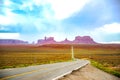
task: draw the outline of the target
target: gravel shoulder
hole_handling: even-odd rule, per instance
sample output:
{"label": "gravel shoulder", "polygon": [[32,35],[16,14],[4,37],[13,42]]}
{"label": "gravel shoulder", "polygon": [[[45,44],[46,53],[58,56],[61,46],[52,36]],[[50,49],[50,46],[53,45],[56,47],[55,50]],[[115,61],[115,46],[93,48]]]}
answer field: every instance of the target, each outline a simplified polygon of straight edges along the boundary
{"label": "gravel shoulder", "polygon": [[75,71],[74,71],[70,74],[66,75],[59,79],[57,80],[120,80],[120,78],[114,76],[103,71],[96,68],[89,64],[84,67]]}

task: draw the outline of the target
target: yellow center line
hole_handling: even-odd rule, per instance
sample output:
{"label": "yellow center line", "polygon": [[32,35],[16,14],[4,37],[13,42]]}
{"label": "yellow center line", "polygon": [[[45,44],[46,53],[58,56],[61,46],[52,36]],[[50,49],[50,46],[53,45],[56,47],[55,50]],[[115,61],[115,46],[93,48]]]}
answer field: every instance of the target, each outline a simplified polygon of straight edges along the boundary
{"label": "yellow center line", "polygon": [[11,76],[7,76],[0,79],[1,80],[6,80],[7,79],[16,77],[21,76],[28,74],[29,74],[40,71],[41,70],[46,70],[48,68],[40,68],[42,69],[34,70],[27,72],[22,73],[13,75]]}

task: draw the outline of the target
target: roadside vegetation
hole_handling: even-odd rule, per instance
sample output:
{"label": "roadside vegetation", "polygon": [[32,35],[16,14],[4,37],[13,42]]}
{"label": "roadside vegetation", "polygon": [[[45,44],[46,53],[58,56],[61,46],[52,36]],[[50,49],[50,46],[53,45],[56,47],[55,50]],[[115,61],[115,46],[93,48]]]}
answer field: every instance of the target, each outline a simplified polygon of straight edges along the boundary
{"label": "roadside vegetation", "polygon": [[98,62],[91,60],[90,60],[92,65],[106,72],[116,76],[120,78],[120,72],[114,70],[109,68],[105,67],[106,66]]}

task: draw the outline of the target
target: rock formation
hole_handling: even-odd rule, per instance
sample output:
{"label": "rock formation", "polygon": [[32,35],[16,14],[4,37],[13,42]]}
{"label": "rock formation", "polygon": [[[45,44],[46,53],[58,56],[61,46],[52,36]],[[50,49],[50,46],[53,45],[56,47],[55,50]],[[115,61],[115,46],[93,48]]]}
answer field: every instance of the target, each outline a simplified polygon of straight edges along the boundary
{"label": "rock formation", "polygon": [[80,37],[82,36],[77,36],[76,36],[74,41],[73,39],[73,43],[80,44],[95,44],[96,43],[90,36],[86,36]]}
{"label": "rock formation", "polygon": [[38,40],[37,44],[96,44],[96,43],[90,36],[86,36],[80,37],[82,36],[77,36],[76,35],[75,40],[71,41],[66,38],[64,41],[56,42],[54,39],[54,37],[46,37],[43,39]]}
{"label": "rock formation", "polygon": [[56,42],[54,39],[54,37],[46,37],[43,39],[38,40],[37,44],[55,44]]}
{"label": "rock formation", "polygon": [[0,39],[0,44],[28,44],[28,42],[26,41],[19,40],[13,39]]}

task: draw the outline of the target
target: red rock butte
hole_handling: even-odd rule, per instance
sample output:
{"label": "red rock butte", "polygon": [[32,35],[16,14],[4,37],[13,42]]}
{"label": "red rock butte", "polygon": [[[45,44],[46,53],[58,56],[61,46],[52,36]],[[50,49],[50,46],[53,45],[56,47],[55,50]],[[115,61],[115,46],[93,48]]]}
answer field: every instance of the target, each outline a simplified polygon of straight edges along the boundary
{"label": "red rock butte", "polygon": [[67,38],[63,41],[58,42],[54,40],[54,37],[46,37],[43,39],[38,40],[37,44],[96,44],[96,43],[90,36],[86,36],[80,37],[82,36],[76,36],[74,40],[72,41],[68,40]]}

